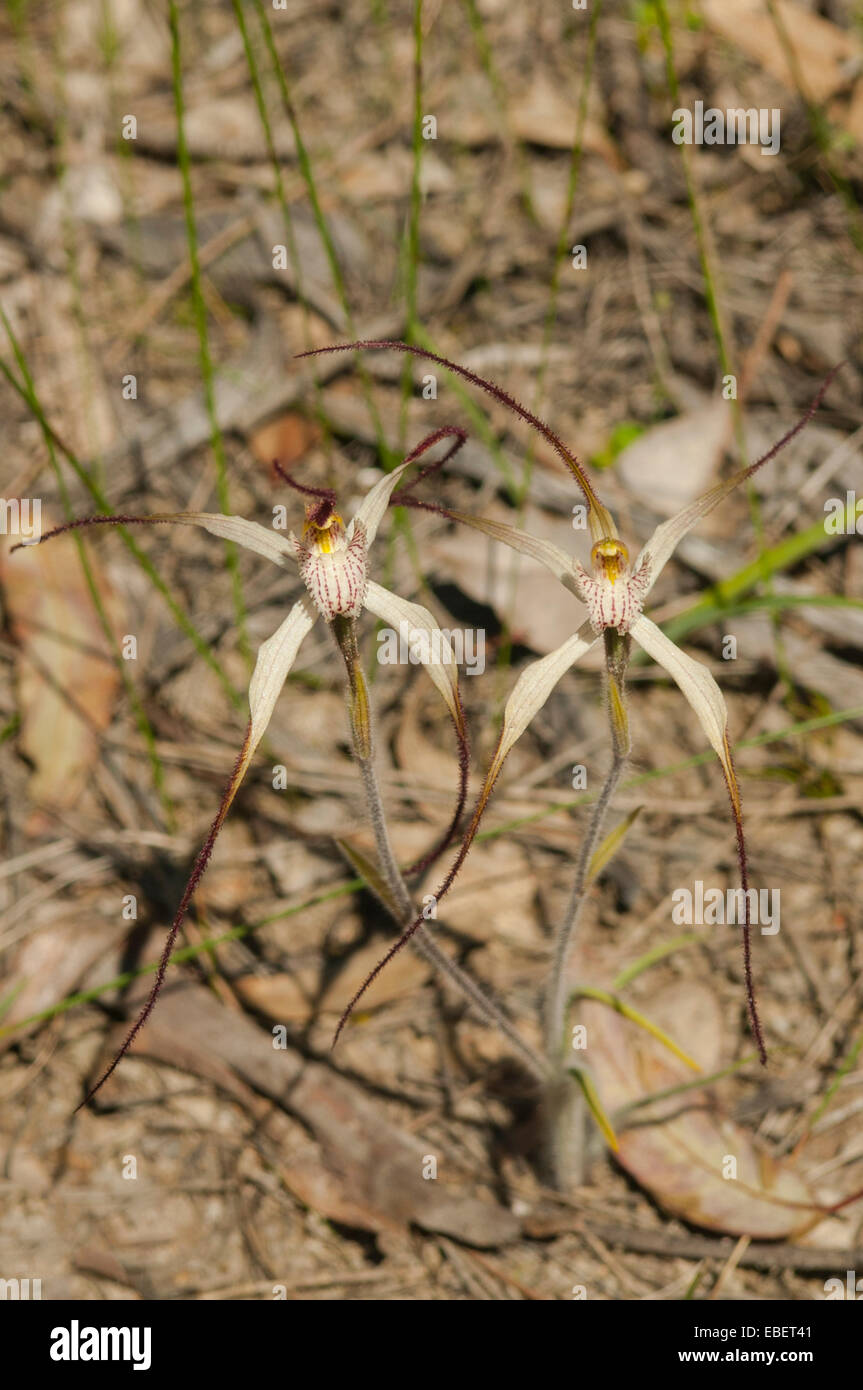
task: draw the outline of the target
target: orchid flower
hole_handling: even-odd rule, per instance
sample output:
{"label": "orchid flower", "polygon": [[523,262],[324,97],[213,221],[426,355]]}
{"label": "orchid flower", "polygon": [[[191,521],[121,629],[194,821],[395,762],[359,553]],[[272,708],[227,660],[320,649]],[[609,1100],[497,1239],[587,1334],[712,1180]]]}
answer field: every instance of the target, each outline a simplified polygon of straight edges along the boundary
{"label": "orchid flower", "polygon": [[371,725],[368,695],[357,648],[356,623],[363,609],[394,628],[405,623],[409,642],[445,701],[455,727],[459,746],[460,784],[457,807],[442,841],[414,870],[430,862],[450,842],[466,799],[468,764],[467,735],[459,691],[457,667],[451,648],[429,610],[378,585],[369,576],[369,554],[393,492],[411,464],[443,438],[455,438],[440,462],[453,456],[467,437],[462,429],[445,427],[429,435],[394,469],[371,487],[347,527],[335,509],[335,492],[302,486],[275,465],[282,480],[309,498],[301,537],[278,532],[238,516],[201,512],[158,513],[148,516],[96,516],[70,522],[42,535],[42,543],[66,532],[91,525],[168,524],[201,527],[214,535],[238,544],[291,571],[296,567],[308,593],[296,601],[274,634],[261,645],[249,686],[250,716],[243,743],[216,814],[192,868],[166,940],[150,994],[116,1055],[81,1104],[86,1104],[111,1075],[149,1017],[162,986],[177,936],[193,895],[209,861],[218,834],[268,726],[279,695],[304,640],[320,618],[331,631],[347,665],[354,750],[362,763],[371,764]]}
{"label": "orchid flower", "polygon": [[[761,1061],[766,1063],[766,1050],[756,1005],[752,971],[748,873],[740,792],[728,737],[728,719],[724,696],[708,668],[681,650],[642,612],[646,599],[682,538],[732,491],[777,455],[813,417],[837,369],[830,373],[803,418],[759,459],[715,486],[658,527],[632,563],[611,515],[601,502],[577,458],[551,429],[500,387],[434,353],[398,342],[375,341],[340,345],[317,352],[391,348],[433,361],[461,376],[515,411],[551,443],[583,491],[593,541],[590,572],[557,545],[507,525],[419,501],[408,493],[393,494],[392,503],[422,506],[468,525],[542,563],[570,591],[587,606],[588,617],[559,648],[528,666],[520,675],[505,706],[501,733],[470,825],[452,867],[435,897],[438,901],[447,892],[465,858],[507,756],[563,676],[602,639],[604,643],[614,761],[582,850],[566,926],[558,941],[549,1009],[549,1046],[552,1053],[559,1044],[567,1001],[565,968],[575,919],[587,880],[590,858],[629,749],[629,729],[623,694],[623,679],[633,639],[668,672],[689,704],[720,762],[730,799],[745,906],[742,928],[744,975],[750,1023]],[[342,1025],[366,987],[418,927],[414,921],[369,976],[343,1017]],[[432,464],[420,473],[418,481],[436,469]]]}

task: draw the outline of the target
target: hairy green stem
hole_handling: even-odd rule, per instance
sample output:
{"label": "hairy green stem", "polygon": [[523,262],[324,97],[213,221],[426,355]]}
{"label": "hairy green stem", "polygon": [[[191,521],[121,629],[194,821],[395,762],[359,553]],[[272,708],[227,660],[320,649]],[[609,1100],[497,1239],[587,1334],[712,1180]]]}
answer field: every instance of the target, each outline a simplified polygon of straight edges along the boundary
{"label": "hairy green stem", "polygon": [[547,999],[546,1026],[546,1041],[549,1057],[554,1065],[563,1054],[565,1014],[572,987],[567,977],[567,970],[584,901],[590,863],[599,842],[606,816],[628,762],[628,752],[615,747],[612,763],[598,798],[594,804],[592,817],[580,849],[572,891],[564,918],[557,933]]}
{"label": "hairy green stem", "polygon": [[564,1054],[564,1031],[567,1003],[573,988],[567,976],[567,969],[590,875],[591,862],[598,846],[605,819],[626,767],[631,747],[629,725],[625,702],[625,675],[630,655],[631,638],[612,629],[606,629],[603,635],[606,655],[606,689],[612,747],[612,764],[594,806],[588,829],[580,848],[573,887],[565,915],[557,934],[547,996],[546,1019],[546,1044],[550,1063],[557,1069]]}
{"label": "hairy green stem", "polygon": [[606,687],[612,747],[612,762],[593,808],[592,815],[579,851],[571,897],[556,937],[546,1002],[546,1048],[553,1079],[546,1096],[546,1116],[552,1177],[562,1189],[582,1182],[585,1156],[587,1107],[584,1086],[572,1072],[585,1069],[568,1067],[565,1033],[568,1007],[576,986],[568,974],[577,929],[591,875],[591,864],[598,849],[605,820],[628,763],[631,744],[624,692],[625,674],[632,644],[629,637],[609,628],[604,633],[606,657]]}

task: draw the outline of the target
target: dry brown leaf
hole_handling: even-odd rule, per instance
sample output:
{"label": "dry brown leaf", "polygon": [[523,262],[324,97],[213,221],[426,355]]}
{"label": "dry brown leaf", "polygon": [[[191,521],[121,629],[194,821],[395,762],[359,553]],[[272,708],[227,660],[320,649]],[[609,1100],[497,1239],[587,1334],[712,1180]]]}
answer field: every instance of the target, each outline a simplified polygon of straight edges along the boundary
{"label": "dry brown leaf", "polygon": [[[422,986],[431,974],[430,966],[409,951],[401,951],[374,982],[363,997],[361,1008],[362,1012],[369,1012],[395,1000],[411,994]],[[380,940],[376,939],[351,955],[347,963],[326,990],[320,1005],[322,1012],[341,1013],[351,1000],[367,976],[384,954],[385,947]]]}
{"label": "dry brown leaf", "polygon": [[[99,750],[98,733],[109,725],[120,678],[91,599],[72,538],[62,538],[44,547],[27,547],[11,555],[7,546],[0,556],[0,580],[18,654],[17,668],[18,704],[22,716],[20,746],[36,767],[28,788],[32,801],[45,808],[64,809],[76,804]],[[116,633],[121,623],[119,605],[91,549],[90,562],[96,584]],[[42,513],[43,534],[54,523]]]}
{"label": "dry brown leaf", "polygon": [[475,843],[452,888],[440,908],[441,915],[453,929],[479,941],[497,940],[521,947],[537,947],[542,943],[542,937],[537,920],[536,901],[537,881],[524,851],[514,844],[496,841]]}
{"label": "dry brown leaf", "polygon": [[[198,101],[188,107],[185,120],[185,132],[190,154],[199,159],[252,160],[259,158],[261,146],[260,118],[252,95],[246,92],[236,95],[221,94],[217,97]],[[147,147],[172,154],[176,149],[176,123],[161,111],[152,116],[143,127]],[[288,124],[282,120],[274,125],[273,134],[277,152],[281,158],[290,159],[295,155],[294,141]]]}
{"label": "dry brown leaf", "polygon": [[[395,751],[399,766],[415,780],[421,791],[423,785],[452,793],[454,800],[459,782],[459,766],[455,750],[455,738],[452,725],[438,696],[416,683],[407,693],[401,705],[401,715],[395,737]],[[434,715],[442,710],[438,733],[449,743],[449,747],[442,746],[428,738],[420,721],[420,713]]]}
{"label": "dry brown leaf", "polygon": [[394,1220],[385,1212],[368,1203],[347,1196],[345,1179],[322,1164],[317,1154],[308,1158],[295,1158],[281,1169],[281,1174],[287,1186],[297,1199],[310,1209],[326,1219],[354,1229],[378,1233],[384,1231],[400,1232],[404,1230],[404,1223]]}
{"label": "dry brown leaf", "polygon": [[616,471],[630,494],[659,514],[670,517],[707,489],[715,474],[723,444],[731,424],[730,403],[720,400],[651,427],[621,451],[616,463]]}
{"label": "dry brown leaf", "polygon": [[250,437],[249,443],[252,452],[263,464],[270,465],[275,458],[288,472],[296,464],[301,464],[309,450],[320,441],[321,431],[318,423],[297,412],[292,411],[262,425]]}
{"label": "dry brown leaf", "polygon": [[[789,1162],[777,1162],[745,1131],[721,1114],[709,1095],[695,1090],[651,1108],[649,1121],[644,1110],[637,1111],[632,1128],[618,1127],[619,1162],[663,1208],[699,1227],[759,1239],[791,1239],[812,1228],[821,1218],[811,1207],[813,1195]],[[693,1073],[638,1027],[597,1002],[581,1000],[575,1017],[587,1028],[588,1048],[581,1056],[590,1064],[603,1106],[609,1115],[655,1091],[693,1081]],[[720,1053],[720,1017],[718,1003],[708,987],[683,981],[662,992],[644,1012],[697,1060],[706,1073],[716,1067]],[[736,1161],[736,1179],[722,1176],[730,1158]]]}
{"label": "dry brown leaf", "polygon": [[[403,199],[410,187],[413,168],[413,157],[406,148],[393,145],[379,151],[369,151],[357,154],[343,169],[340,175],[340,187],[344,197],[368,207],[375,202]],[[448,192],[453,187],[454,177],[446,164],[435,156],[433,150],[424,152],[421,176],[421,188],[424,195]]]}
{"label": "dry brown leaf", "polygon": [[[354,1212],[370,1230],[412,1223],[482,1248],[503,1245],[518,1239],[519,1223],[512,1213],[495,1202],[474,1197],[460,1173],[450,1172],[445,1152],[390,1122],[379,1100],[367,1097],[359,1087],[339,1076],[331,1067],[308,1062],[292,1048],[278,1048],[245,1014],[228,1011],[203,987],[195,986],[166,993],[133,1046],[133,1053],[155,1056],[200,1075],[211,1076],[230,1093],[232,1072],[262,1094],[276,1100],[304,1123],[322,1147],[322,1159],[334,1181],[311,1184],[307,1164],[301,1159],[295,1175],[297,1188],[311,1201],[321,1200],[325,1210]],[[429,1154],[439,1160],[438,1180],[429,1182],[423,1175]],[[124,1085],[122,1077],[113,1077],[108,1086]]]}
{"label": "dry brown leaf", "polygon": [[[35,932],[22,943],[16,954],[13,974],[4,980],[3,994],[18,990],[10,1007],[0,1019],[0,1026],[5,1028],[53,1006],[77,988],[90,969],[117,940],[125,924],[121,922],[107,922],[98,913],[99,894],[76,900],[74,914],[67,920],[54,923]],[[20,1032],[0,1039],[0,1052],[21,1036]]]}
{"label": "dry brown leaf", "polygon": [[[476,841],[454,884],[440,905],[439,916],[455,931],[476,941],[499,941],[523,948],[541,947],[543,939],[537,920],[536,899],[537,881],[526,853],[517,845],[500,840],[480,841]],[[413,823],[393,822],[390,827],[392,840],[399,862],[406,864],[417,859],[428,849],[431,839],[428,828]],[[419,896],[433,893],[436,884],[443,876],[448,860],[446,856],[427,872]]]}
{"label": "dry brown leaf", "polygon": [[[515,99],[510,108],[510,116],[513,133],[520,139],[528,143],[552,149],[571,150],[576,131],[577,105],[575,94],[567,95],[543,75],[537,79],[527,91]],[[620,157],[610,137],[598,121],[588,117],[584,127],[583,148],[594,153],[600,153],[614,168],[621,165]]]}
{"label": "dry brown leaf", "polygon": [[[854,35],[789,0],[777,0],[777,8],[782,25],[796,54],[809,97],[817,102],[825,101],[850,82],[852,64],[863,59],[863,47]],[[775,25],[762,0],[703,0],[701,12],[709,27],[726,38],[792,91],[797,89]]]}
{"label": "dry brown leaf", "polygon": [[313,1012],[311,1003],[297,981],[292,975],[281,973],[275,975],[263,976],[247,975],[234,979],[232,983],[238,996],[252,1007],[277,1022],[304,1024]]}

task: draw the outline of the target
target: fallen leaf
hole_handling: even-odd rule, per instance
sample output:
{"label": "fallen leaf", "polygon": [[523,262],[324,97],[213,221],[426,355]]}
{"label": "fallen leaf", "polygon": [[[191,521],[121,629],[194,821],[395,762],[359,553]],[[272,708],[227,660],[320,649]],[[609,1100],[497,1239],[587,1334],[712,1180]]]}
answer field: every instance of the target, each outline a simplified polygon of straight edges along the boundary
{"label": "fallen leaf", "polygon": [[[537,881],[525,851],[512,842],[479,840],[475,842],[452,887],[440,905],[439,915],[453,931],[479,942],[499,941],[523,948],[537,948],[544,941],[537,920],[536,899]],[[392,841],[399,863],[407,864],[419,858],[428,848],[433,839],[426,826],[393,821],[390,826]],[[432,893],[443,874],[439,865],[428,870],[420,894]]]}
{"label": "fallen leaf", "polygon": [[[8,1010],[0,1018],[0,1028],[5,1029],[58,1003],[77,988],[88,972],[117,939],[123,924],[106,921],[97,914],[101,893],[77,900],[69,918],[38,930],[24,940],[16,953],[13,971],[5,976],[2,991],[4,996],[14,993],[14,998]],[[19,1030],[0,1039],[0,1052],[23,1035]]]}
{"label": "fallen leaf", "polygon": [[[56,810],[75,806],[99,753],[99,732],[110,724],[120,677],[94,607],[72,538],[62,538],[44,547],[27,547],[11,555],[7,547],[0,556],[0,580],[14,640],[18,648],[16,665],[18,704],[22,718],[19,745],[36,768],[29,782],[29,797],[39,806]],[[89,556],[94,579],[115,633],[121,626],[119,605],[91,548]],[[42,534],[55,524],[42,513]]]}
{"label": "fallen leaf", "polygon": [[[570,94],[544,76],[537,78],[529,89],[513,101],[509,108],[512,131],[520,139],[527,143],[547,148],[566,150],[572,149],[577,123],[577,101],[574,93]],[[599,120],[590,117],[585,121],[582,144],[584,149],[602,155],[611,166],[617,168],[621,166],[621,158],[613,142]]]}
{"label": "fallen leaf", "polygon": [[[574,1015],[587,1029],[588,1048],[578,1056],[589,1064],[605,1110],[615,1123],[619,1142],[618,1162],[664,1209],[699,1227],[759,1239],[790,1239],[812,1228],[822,1217],[812,1209],[813,1195],[790,1162],[777,1162],[750,1134],[722,1115],[711,1095],[695,1089],[634,1113],[630,1128],[618,1117],[621,1110],[651,1093],[693,1081],[692,1073],[649,1036],[606,1006],[582,999]],[[720,1057],[721,1029],[719,1005],[708,987],[683,981],[662,992],[644,1011],[697,1060],[706,1073],[717,1068]],[[733,1158],[737,1168],[734,1177],[724,1177]]]}
{"label": "fallen leaf", "polygon": [[441,915],[450,927],[475,940],[506,942],[517,947],[538,947],[543,941],[537,919],[536,899],[537,883],[526,853],[511,842],[496,841],[475,843],[452,888],[441,905]]}
{"label": "fallen leaf", "polygon": [[[423,787],[450,794],[454,800],[459,783],[459,765],[455,750],[455,738],[452,724],[436,692],[432,693],[417,681],[407,692],[401,704],[401,715],[395,737],[395,751],[399,766],[415,780],[421,794]],[[442,743],[434,742],[426,735],[424,727],[428,716],[437,719],[437,731]],[[441,804],[436,794],[435,807]]]}
{"label": "fallen leaf", "polygon": [[310,449],[319,442],[321,435],[320,424],[300,413],[292,411],[264,424],[251,434],[249,442],[253,455],[269,467],[275,458],[286,471],[290,472],[294,465],[302,462]]}
{"label": "fallen leaf", "polygon": [[258,976],[251,975],[236,977],[232,982],[232,986],[241,1000],[276,1022],[304,1024],[311,1015],[312,1005],[293,975],[281,973],[276,975]]}
{"label": "fallen leaf", "polygon": [[[155,1013],[133,1043],[133,1053],[157,1057],[215,1080],[230,1091],[232,1073],[298,1117],[320,1143],[324,1162],[334,1181],[312,1184],[306,1166],[301,1162],[294,1180],[312,1202],[316,1191],[329,1210],[336,1210],[335,1181],[341,1185],[338,1209],[356,1214],[365,1230],[412,1224],[481,1248],[501,1246],[519,1238],[519,1223],[513,1213],[491,1200],[480,1199],[461,1189],[447,1172],[446,1155],[388,1120],[379,1101],[366,1097],[358,1086],[338,1075],[331,1067],[308,1061],[292,1048],[273,1048],[272,1039],[243,1014],[226,1010],[204,987],[190,986],[165,992]],[[423,1177],[429,1153],[438,1158],[438,1178],[432,1182]],[[106,1087],[125,1084],[121,1074],[111,1078]]]}
{"label": "fallen leaf", "polygon": [[[412,952],[406,950],[399,953],[374,982],[363,997],[361,1011],[367,1013],[414,992],[421,987],[431,975],[431,966]],[[320,1004],[321,1011],[341,1014],[383,954],[386,946],[376,939],[351,954],[346,964],[326,990]]]}
{"label": "fallen leaf", "polygon": [[716,472],[721,450],[731,424],[730,403],[719,400],[675,418],[663,421],[651,427],[621,451],[614,467],[630,494],[659,514],[670,517],[707,489]]}
{"label": "fallen leaf", "polygon": [[[776,0],[776,6],[782,26],[795,53],[808,96],[816,102],[822,102],[850,83],[854,64],[863,59],[863,47],[854,35],[790,0]],[[775,25],[762,0],[703,0],[701,11],[704,20],[713,31],[722,35],[789,89],[796,90],[796,83]]]}
{"label": "fallen leaf", "polygon": [[[404,147],[392,146],[381,150],[359,153],[345,166],[340,175],[340,186],[343,196],[365,207],[377,202],[403,199],[410,187],[413,170],[413,155]],[[421,190],[424,196],[450,192],[454,182],[454,176],[446,164],[429,151],[423,157],[421,176]]]}
{"label": "fallen leaf", "polygon": [[329,1220],[350,1228],[378,1233],[385,1231],[398,1232],[403,1231],[403,1224],[371,1205],[351,1198],[346,1194],[344,1178],[321,1164],[319,1156],[315,1155],[308,1158],[294,1158],[280,1170],[288,1189],[308,1208]]}
{"label": "fallen leaf", "polygon": [[[251,92],[240,95],[221,94],[217,97],[190,105],[185,115],[185,134],[190,154],[198,159],[254,160],[260,157],[261,145],[260,117]],[[142,147],[173,155],[177,147],[176,121],[160,114],[141,124]],[[280,121],[273,126],[273,135],[278,156],[283,159],[292,159],[295,155],[295,144],[288,122]]]}

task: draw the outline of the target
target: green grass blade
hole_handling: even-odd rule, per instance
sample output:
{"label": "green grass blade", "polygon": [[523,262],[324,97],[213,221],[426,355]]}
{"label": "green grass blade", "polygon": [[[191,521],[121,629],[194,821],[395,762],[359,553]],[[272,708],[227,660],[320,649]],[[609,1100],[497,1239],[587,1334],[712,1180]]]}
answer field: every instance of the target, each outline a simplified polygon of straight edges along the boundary
{"label": "green grass blade", "polygon": [[586,998],[604,1004],[641,1028],[660,1043],[676,1057],[693,1070],[700,1071],[699,1065],[685,1052],[659,1027],[615,994],[581,985],[574,993],[572,998]]}
{"label": "green grass blade", "polygon": [[644,807],[638,806],[631,811],[605,838],[591,857],[587,873],[586,884],[588,885],[599,875],[614,856],[622,844],[629,830]]}
{"label": "green grass blade", "polygon": [[[255,9],[282,100],[294,137],[298,165],[306,189],[315,223],[319,232],[347,329],[352,340],[358,338],[341,267],[329,227],[320,200],[311,160],[305,144],[287,78],[278,55],[267,10],[262,0],[254,0]],[[359,372],[367,407],[373,426],[381,459],[388,471],[399,461],[389,448],[380,415],[375,402],[368,373],[360,362]]]}
{"label": "green grass blade", "polygon": [[[24,384],[19,382],[7,364],[0,358],[0,373],[26,404],[39,425],[46,443],[49,439],[66,459],[76,476],[89,493],[100,513],[107,516],[114,514],[106,496],[72,450],[63,441],[47,420],[22,351],[1,305],[0,314],[15,357],[22,374]],[[178,603],[146,554],[138,545],[126,527],[118,526],[117,530],[130,553],[165,602],[175,622],[193,644],[196,651],[215,673],[235,708],[243,709],[244,697],[234,687],[207,643]]]}
{"label": "green grass blade", "polygon": [[[366,886],[362,879],[356,879],[309,897],[299,904],[270,915],[259,922],[240,926],[219,935],[179,949],[171,957],[171,964],[180,964],[206,953],[210,954],[217,947],[226,943],[239,940],[275,921],[296,915],[315,906],[358,891]],[[125,988],[136,979],[157,972],[161,960],[155,959],[142,966],[125,972],[92,988],[72,995],[11,1025],[0,1027],[0,1038],[40,1022],[47,1021],[79,1005],[93,1002],[112,990]]]}
{"label": "green grass blade", "polygon": [[677,936],[654,947],[622,970],[612,982],[612,991],[617,992],[622,990],[642,973],[680,949],[700,943],[701,938],[695,932]]}
{"label": "green grass blade", "polygon": [[516,164],[521,186],[521,199],[526,213],[535,225],[539,224],[533,196],[530,170],[523,143],[512,128],[507,101],[507,90],[496,63],[492,47],[487,36],[483,19],[475,0],[463,0],[481,64],[493,96],[500,120]]}
{"label": "green grass blade", "polygon": [[861,1032],[836,1070],[832,1081],[819,1105],[810,1118],[808,1124],[808,1130],[810,1134],[829,1106],[843,1079],[855,1066],[863,1048],[863,1032]]}
{"label": "green grass blade", "polygon": [[[751,563],[742,567],[736,574],[707,589],[691,608],[662,624],[663,631],[674,641],[699,627],[716,620],[717,611],[733,605],[758,584],[781,572],[788,570],[810,555],[835,544],[840,537],[826,531],[823,517],[803,531],[795,533],[763,552]],[[763,602],[765,607],[772,605],[777,608],[799,606],[796,596],[769,595]],[[854,503],[849,501],[846,505],[845,527],[848,535],[854,535],[855,516]],[[852,607],[860,606],[859,601],[845,598],[838,601]],[[805,601],[816,606],[825,600],[814,597]],[[639,652],[632,657],[635,662],[641,659]]]}
{"label": "green grass blade", "polygon": [[757,1060],[756,1053],[750,1053],[731,1064],[710,1074],[654,1092],[624,1105],[618,1113],[618,1120],[633,1111],[647,1107],[657,1102],[678,1097],[692,1091],[705,1089],[723,1079],[736,1073]]}
{"label": "green grass blade", "polygon": [[[836,167],[833,158],[833,139],[829,120],[816,102],[810,98],[797,52],[792,43],[780,11],[774,0],[766,0],[766,4],[800,98],[804,105],[812,132],[822,155],[824,167],[828,177],[843,204],[849,236],[857,251],[863,251],[863,221],[853,186],[841,170]],[[858,25],[861,13],[858,6],[857,15]]]}
{"label": "green grass blade", "polygon": [[[199,348],[199,362],[206,410],[210,427],[210,442],[216,466],[217,493],[220,509],[225,515],[231,512],[226,458],[222,433],[218,422],[215,403],[214,370],[209,342],[208,317],[203,294],[198,245],[197,226],[191,178],[191,163],[185,132],[184,106],[179,12],[176,0],[169,0],[168,8],[171,39],[172,76],[177,132],[178,162],[183,188],[183,198],[190,268],[190,284]],[[237,548],[234,542],[224,541],[226,561],[230,575],[239,647],[250,666],[252,657],[247,628],[247,618]]]}
{"label": "green grass blade", "polygon": [[20,713],[16,711],[10,718],[0,731],[0,746],[10,738],[16,734],[21,724],[21,718]]}
{"label": "green grass blade", "polygon": [[[163,766],[157,750],[155,733],[130,675],[98,589],[83,539],[79,533],[74,533],[74,539],[88,591],[104,635],[112,654],[147,750],[155,790],[162,806],[167,827],[173,831],[176,825],[173,805],[167,791]],[[42,431],[51,466],[55,476],[67,520],[73,519],[74,512],[66,483],[60,466],[52,433],[43,427]],[[26,390],[25,398],[32,409],[35,398],[35,385],[24,356],[20,351],[4,311],[0,305],[0,312],[23,376]],[[39,412],[40,425],[44,418]]]}
{"label": "green grass blade", "polygon": [[[863,705],[797,722],[781,730],[768,732],[739,741],[734,746],[736,751],[764,746],[774,742],[781,742],[790,738],[824,730],[852,720],[863,720]],[[477,833],[476,842],[491,840],[529,825],[535,825],[550,816],[591,804],[596,798],[593,793],[585,793],[580,797],[551,804],[539,810],[508,821],[502,825]],[[621,784],[623,790],[637,789],[654,781],[713,762],[715,755],[711,749],[675,763],[640,774]]]}
{"label": "green grass blade", "polygon": [[611,1149],[615,1152],[619,1152],[619,1145],[615,1131],[601,1104],[597,1090],[592,1080],[586,1072],[578,1068],[570,1066],[567,1071],[576,1081],[580,1087],[589,1110],[600,1131]]}
{"label": "green grass blade", "polygon": [[[297,299],[302,304],[304,347],[309,351],[313,346],[309,321],[309,303],[303,292],[303,276],[292,216],[273,134],[259,67],[244,13],[243,0],[231,0],[242,41],[259,117],[272,170],[277,201],[281,210],[285,229],[286,247],[294,275]],[[320,384],[314,379],[315,409],[326,447],[331,446],[332,430],[324,407]]]}

